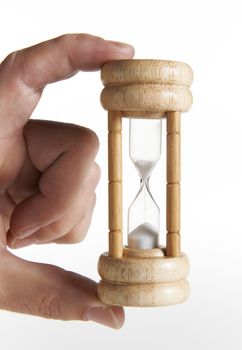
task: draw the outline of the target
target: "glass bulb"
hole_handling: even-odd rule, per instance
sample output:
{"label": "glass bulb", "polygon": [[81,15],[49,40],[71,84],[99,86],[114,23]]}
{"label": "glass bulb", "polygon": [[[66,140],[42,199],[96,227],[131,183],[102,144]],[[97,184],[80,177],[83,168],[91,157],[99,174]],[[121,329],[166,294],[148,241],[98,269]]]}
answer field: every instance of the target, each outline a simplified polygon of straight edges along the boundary
{"label": "glass bulb", "polygon": [[140,188],[128,211],[128,247],[139,249],[151,249],[159,246],[160,216],[160,211],[149,189],[149,178],[161,155],[161,119],[146,119],[130,118],[129,137],[129,151],[130,157],[137,170],[140,177]]}

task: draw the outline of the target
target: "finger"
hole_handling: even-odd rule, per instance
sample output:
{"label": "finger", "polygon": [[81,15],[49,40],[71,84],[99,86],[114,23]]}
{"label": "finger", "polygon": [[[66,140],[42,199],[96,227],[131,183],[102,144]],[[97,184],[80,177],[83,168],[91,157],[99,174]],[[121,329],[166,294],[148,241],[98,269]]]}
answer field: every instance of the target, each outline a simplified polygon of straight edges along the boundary
{"label": "finger", "polygon": [[34,244],[55,243],[78,243],[84,239],[90,225],[93,212],[95,204],[95,194],[91,198],[90,195],[85,203],[86,208],[84,214],[80,215],[79,207],[77,206],[69,213],[65,215],[60,219],[47,226],[40,229],[35,232],[29,236],[25,238],[19,238],[15,236],[8,230],[7,237],[7,243],[10,248],[15,249],[25,247]]}
{"label": "finger", "polygon": [[0,309],[40,316],[46,318],[66,320],[91,320],[113,328],[119,328],[123,325],[124,319],[124,312],[121,307],[107,306],[98,300],[96,291],[97,285],[94,281],[72,272],[66,271],[55,266],[30,262],[19,258],[4,250],[1,253],[0,276]]}
{"label": "finger", "polygon": [[12,214],[10,222],[10,230],[13,235],[17,237],[26,237],[40,229],[60,219],[69,212],[74,203],[80,203],[85,210],[86,200],[91,191],[93,193],[99,179],[100,174],[99,167],[93,162],[98,148],[98,143],[96,135],[88,129],[59,123],[41,123],[37,121],[32,129],[30,140],[26,130],[26,138],[28,146],[31,149],[30,154],[32,161],[39,171],[44,172],[39,182],[39,191],[34,193],[16,206]]}
{"label": "finger", "polygon": [[93,201],[91,204],[92,207],[83,218],[81,218],[71,230],[65,235],[64,235],[53,242],[60,244],[69,244],[78,243],[82,241],[85,237],[87,233],[91,223],[93,211],[93,209],[95,205],[95,197]]}
{"label": "finger", "polygon": [[47,84],[64,79],[68,78],[80,70],[87,71],[91,71],[99,69],[106,61],[117,59],[132,58],[134,54],[134,49],[129,45],[107,41],[101,38],[85,34],[69,34],[39,44],[13,53],[6,58],[0,66],[0,96],[4,104],[0,104],[1,137],[11,136],[17,130],[22,128],[31,114],[39,100],[42,90]]}

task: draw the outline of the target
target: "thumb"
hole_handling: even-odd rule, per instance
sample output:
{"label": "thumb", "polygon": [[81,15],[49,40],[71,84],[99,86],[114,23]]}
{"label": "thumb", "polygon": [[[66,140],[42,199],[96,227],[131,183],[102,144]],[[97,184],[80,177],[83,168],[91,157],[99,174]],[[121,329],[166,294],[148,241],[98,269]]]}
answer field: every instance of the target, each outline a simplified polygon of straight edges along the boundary
{"label": "thumb", "polygon": [[23,260],[6,251],[0,254],[0,278],[1,282],[0,289],[0,309],[30,314],[47,318],[66,320],[81,320],[85,321],[89,320],[94,321],[113,328],[121,328],[124,321],[124,312],[121,307],[113,306],[108,306],[100,302],[97,297],[96,290],[97,284],[93,281],[87,278],[51,265],[35,263]]}
{"label": "thumb", "polygon": [[0,245],[0,309],[30,314],[47,318],[66,320],[91,320],[113,328],[121,328],[124,321],[124,312],[122,308],[117,306],[109,306],[104,304],[98,300],[96,292],[97,283],[85,277],[52,265],[29,262],[13,255]]}

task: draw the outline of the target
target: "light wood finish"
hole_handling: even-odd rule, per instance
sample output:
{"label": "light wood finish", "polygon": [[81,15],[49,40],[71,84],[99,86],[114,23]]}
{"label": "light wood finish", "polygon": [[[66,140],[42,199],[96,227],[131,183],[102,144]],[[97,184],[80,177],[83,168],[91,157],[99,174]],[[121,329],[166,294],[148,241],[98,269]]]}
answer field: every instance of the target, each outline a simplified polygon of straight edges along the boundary
{"label": "light wood finish", "polygon": [[127,246],[125,246],[123,250],[123,258],[131,258],[129,257],[136,258],[145,258],[164,257],[165,255],[165,247],[161,247],[149,249],[139,249],[131,248]]}
{"label": "light wood finish", "polygon": [[188,88],[184,86],[150,84],[146,85],[131,84],[133,85],[121,86],[107,86],[102,92],[101,97],[101,101],[104,108],[110,110],[116,110],[129,111],[132,116],[132,111],[159,111],[161,112],[177,110],[184,112],[188,111],[190,109],[192,102],[191,94]]}
{"label": "light wood finish", "polygon": [[[192,96],[189,90],[193,77],[191,68],[186,64],[173,61],[151,60],[121,60],[106,63],[102,68],[101,77],[105,87],[101,95],[101,102],[104,108],[109,111],[109,248],[109,252],[101,255],[98,266],[99,273],[102,279],[99,283],[97,291],[100,300],[107,304],[127,306],[159,306],[176,304],[185,301],[189,295],[189,285],[186,279],[189,268],[188,258],[180,250],[180,113],[188,110],[192,104]],[[167,117],[167,247],[143,250],[123,247],[122,229],[122,143],[121,134],[123,117],[160,118]]]}
{"label": "light wood finish", "polygon": [[192,83],[193,79],[193,72],[188,64],[181,62],[164,60],[144,59],[128,59],[126,60],[121,60],[109,61],[102,67],[101,74],[101,79],[104,86],[112,85],[137,84],[166,84],[181,85],[189,87]]}
{"label": "light wood finish", "polygon": [[122,231],[123,227],[122,220],[122,116],[121,112],[109,111],[108,118],[108,159],[109,199],[109,255],[112,257],[122,257],[123,253],[123,244]]}
{"label": "light wood finish", "polygon": [[118,283],[120,284],[125,283],[133,284],[140,283],[162,283],[175,282],[186,278],[189,270],[189,263],[186,255],[182,253],[179,257],[172,258],[164,256],[164,254],[159,257],[155,256],[151,256],[147,257],[145,251],[143,257],[142,250],[140,250],[140,255],[134,254],[133,257],[131,251],[129,256],[123,256],[123,258],[112,258],[106,253],[102,254],[99,260],[98,267],[98,271],[102,279],[107,282]]}
{"label": "light wood finish", "polygon": [[98,270],[102,279],[99,284],[97,290],[99,298],[105,303],[114,305],[133,306],[162,306],[175,304],[183,302],[189,297],[189,286],[186,280],[189,270],[189,263],[186,255],[182,253],[178,258],[169,258],[164,256],[165,250],[161,250],[161,255],[157,257],[157,249],[154,249],[153,256],[147,257],[145,250],[137,250],[126,248],[126,254],[121,258],[112,258],[108,256],[108,253],[104,253],[99,259]]}
{"label": "light wood finish", "polygon": [[152,112],[152,117],[160,118],[163,112],[168,111],[186,111],[190,109],[192,102],[192,96],[189,90],[193,78],[193,74],[191,68],[187,64],[173,61],[151,60],[122,60],[109,62],[104,65],[101,72],[101,77],[105,87],[102,92],[101,97],[101,101],[104,108],[108,110],[112,110],[125,111],[124,116],[129,116],[136,117],[143,116],[143,113]]}
{"label": "light wood finish", "polygon": [[180,112],[166,112],[167,120],[167,207],[166,211],[167,215],[167,220],[166,224],[167,228],[167,250],[166,254],[170,257],[176,257],[180,255],[180,179],[181,175],[180,160]]}
{"label": "light wood finish", "polygon": [[177,282],[169,283],[143,284],[129,285],[121,285],[108,283],[104,281],[100,282],[97,289],[98,295],[100,300],[106,304],[122,306],[143,307],[150,307],[167,306],[181,303],[185,302],[188,298],[190,293],[190,288],[189,284],[187,280],[182,280]]}

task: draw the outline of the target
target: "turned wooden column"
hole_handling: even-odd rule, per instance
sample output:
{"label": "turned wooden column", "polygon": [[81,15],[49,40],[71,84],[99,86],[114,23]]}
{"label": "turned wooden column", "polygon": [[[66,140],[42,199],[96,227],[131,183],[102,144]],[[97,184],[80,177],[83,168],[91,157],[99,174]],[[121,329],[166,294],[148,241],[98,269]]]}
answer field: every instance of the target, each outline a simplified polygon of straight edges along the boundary
{"label": "turned wooden column", "polygon": [[123,228],[122,217],[122,116],[121,112],[113,111],[109,111],[108,114],[108,174],[109,206],[109,256],[116,258],[122,257],[123,253],[123,236],[122,232]]}
{"label": "turned wooden column", "polygon": [[166,224],[167,230],[166,251],[166,255],[170,257],[176,257],[180,256],[180,180],[181,174],[180,165],[180,134],[181,112],[166,112],[167,122],[167,186],[167,202],[166,215],[167,219]]}

